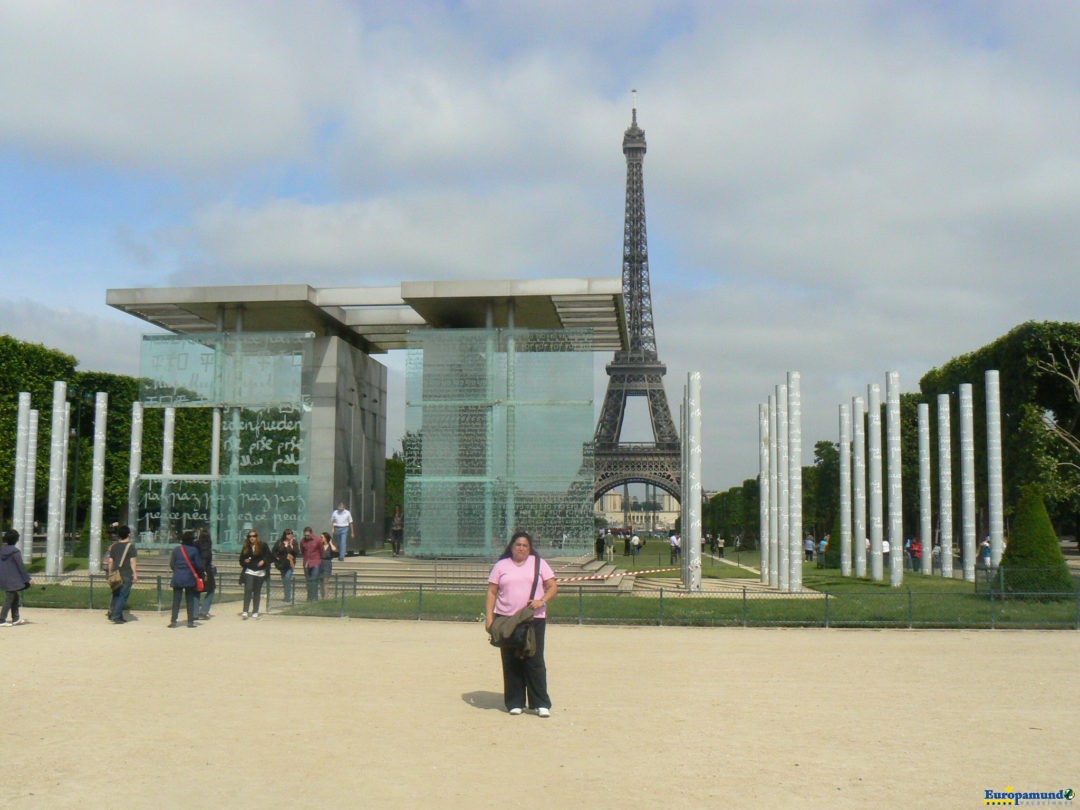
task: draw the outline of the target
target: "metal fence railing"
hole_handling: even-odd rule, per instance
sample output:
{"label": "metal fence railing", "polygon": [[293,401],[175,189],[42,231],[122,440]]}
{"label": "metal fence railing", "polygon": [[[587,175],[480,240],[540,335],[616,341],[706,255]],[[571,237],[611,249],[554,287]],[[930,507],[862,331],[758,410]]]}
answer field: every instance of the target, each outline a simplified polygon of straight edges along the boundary
{"label": "metal fence railing", "polygon": [[[759,627],[766,626],[918,628],[1025,628],[1080,630],[1080,590],[1003,595],[991,588],[966,592],[923,592],[903,588],[858,591],[778,593],[747,587],[689,595],[673,582],[673,587],[643,594],[617,591],[602,592],[564,584],[547,612],[551,622],[587,624],[725,626]],[[423,620],[479,621],[483,618],[485,593],[474,585],[450,584],[404,585],[363,583],[354,572],[329,577],[310,602],[305,581],[299,578],[288,601],[279,580],[269,580],[263,591],[263,611],[295,615]],[[108,609],[112,593],[101,575],[46,583],[40,576],[23,597],[27,609],[52,607]],[[137,583],[127,602],[132,610],[169,610],[173,599],[168,577],[158,576]],[[236,581],[220,582],[214,600],[214,613],[241,609],[242,588]]]}

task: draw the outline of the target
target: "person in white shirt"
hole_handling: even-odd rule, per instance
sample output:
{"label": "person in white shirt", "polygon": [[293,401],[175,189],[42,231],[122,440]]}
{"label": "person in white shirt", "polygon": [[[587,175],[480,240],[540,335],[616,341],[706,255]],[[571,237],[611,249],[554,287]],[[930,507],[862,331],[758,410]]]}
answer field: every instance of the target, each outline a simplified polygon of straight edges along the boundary
{"label": "person in white shirt", "polygon": [[340,501],[336,510],[332,512],[331,519],[333,537],[338,549],[339,560],[344,560],[346,555],[347,536],[355,540],[355,531],[352,514],[346,508],[345,501]]}

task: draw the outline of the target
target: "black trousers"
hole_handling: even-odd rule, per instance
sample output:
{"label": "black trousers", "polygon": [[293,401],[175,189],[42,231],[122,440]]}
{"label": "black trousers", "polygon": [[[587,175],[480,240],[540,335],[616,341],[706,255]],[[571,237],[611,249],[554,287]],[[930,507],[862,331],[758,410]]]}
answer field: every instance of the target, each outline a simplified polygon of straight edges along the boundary
{"label": "black trousers", "polygon": [[197,590],[193,587],[177,587],[173,586],[173,597],[171,613],[171,622],[175,623],[178,618],[182,598],[186,604],[187,618],[188,623],[194,623],[196,615],[195,604]]}
{"label": "black trousers", "polygon": [[547,689],[547,672],[544,658],[546,619],[534,619],[533,623],[535,631],[537,650],[534,656],[524,659],[517,658],[513,651],[504,648],[500,650],[502,663],[504,687],[504,701],[506,709],[521,708],[551,708],[551,701]]}
{"label": "black trousers", "polygon": [[10,619],[14,621],[20,619],[20,608],[21,596],[20,591],[7,591],[4,600],[2,609],[0,609],[0,621],[5,621],[9,620],[9,610],[10,612]]}
{"label": "black trousers", "polygon": [[253,612],[258,613],[260,608],[261,596],[261,592],[265,577],[252,576],[244,573],[244,595],[243,612],[248,613],[253,601]]}

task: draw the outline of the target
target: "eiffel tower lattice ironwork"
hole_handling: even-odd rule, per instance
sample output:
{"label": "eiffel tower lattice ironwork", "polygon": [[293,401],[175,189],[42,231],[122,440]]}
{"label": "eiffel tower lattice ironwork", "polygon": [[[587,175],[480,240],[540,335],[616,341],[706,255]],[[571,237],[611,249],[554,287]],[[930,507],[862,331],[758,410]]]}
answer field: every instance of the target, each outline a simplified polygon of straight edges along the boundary
{"label": "eiffel tower lattice ironwork", "polygon": [[[615,352],[613,360],[606,366],[609,382],[594,438],[595,460],[595,499],[617,486],[632,483],[653,485],[681,500],[681,450],[680,439],[671,415],[663,383],[666,367],[658,358],[651,300],[643,178],[643,163],[646,147],[644,131],[638,126],[635,103],[630,127],[624,132],[623,147],[627,171],[622,277],[629,343],[628,350]],[[628,398],[632,396],[646,397],[654,439],[653,443],[632,443],[620,441]]]}

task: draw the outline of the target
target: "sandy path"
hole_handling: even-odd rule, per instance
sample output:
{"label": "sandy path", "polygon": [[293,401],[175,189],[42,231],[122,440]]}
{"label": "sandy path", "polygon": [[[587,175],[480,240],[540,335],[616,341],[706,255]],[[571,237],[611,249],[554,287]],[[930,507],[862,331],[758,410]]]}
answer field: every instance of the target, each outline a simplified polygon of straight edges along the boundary
{"label": "sandy path", "polygon": [[1068,631],[924,631],[551,627],[548,660],[554,717],[509,717],[502,710],[497,655],[475,624],[268,617],[256,623],[223,613],[200,628],[168,630],[156,613],[117,628],[98,611],[31,610],[27,626],[0,629],[4,721],[0,807],[180,807],[194,790],[199,807],[490,807],[521,804],[505,783],[510,774],[543,790],[545,807],[982,807],[983,790],[1080,788],[1075,746],[1080,709],[1076,693],[1080,634]]}

